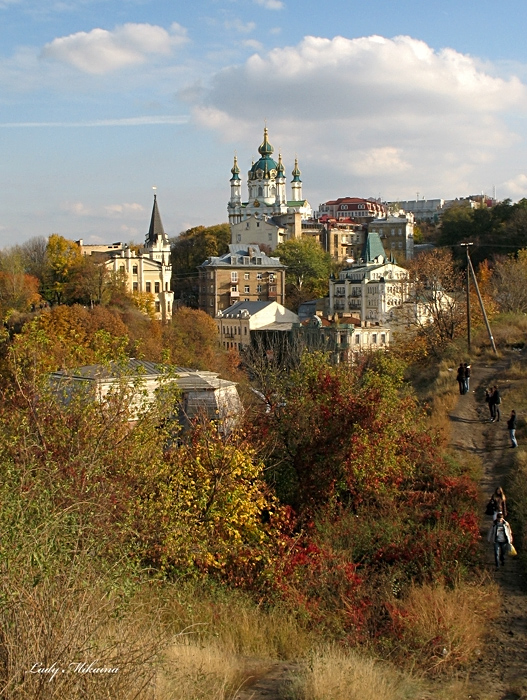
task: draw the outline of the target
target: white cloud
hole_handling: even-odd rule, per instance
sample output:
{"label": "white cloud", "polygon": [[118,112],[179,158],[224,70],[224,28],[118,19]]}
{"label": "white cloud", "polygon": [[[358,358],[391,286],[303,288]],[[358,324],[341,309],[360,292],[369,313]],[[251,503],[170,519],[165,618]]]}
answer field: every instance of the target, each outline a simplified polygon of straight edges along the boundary
{"label": "white cloud", "polygon": [[190,118],[186,115],[162,115],[154,116],[149,115],[147,116],[113,119],[96,120],[79,122],[75,121],[69,122],[8,122],[0,123],[0,128],[28,128],[51,127],[58,127],[62,128],[69,127],[84,127],[133,126],[170,125],[179,125],[187,123]]}
{"label": "white cloud", "polygon": [[261,50],[263,47],[262,43],[260,41],[253,39],[243,40],[242,44],[244,47],[257,51]]}
{"label": "white cloud", "polygon": [[256,5],[257,4],[267,9],[272,10],[280,10],[284,8],[284,3],[280,0],[254,0]]}
{"label": "white cloud", "polygon": [[272,143],[287,148],[289,160],[298,152],[301,168],[319,178],[319,188],[326,189],[333,176],[334,197],[344,188],[347,194],[383,193],[387,198],[425,190],[438,196],[454,196],[465,187],[473,189],[478,178],[495,182],[492,169],[503,154],[517,151],[521,139],[507,124],[507,113],[527,114],[527,88],[517,77],[502,78],[491,75],[473,58],[450,49],[435,51],[425,43],[406,36],[387,39],[376,35],[355,39],[306,37],[299,45],[274,49],[266,54],[255,53],[244,64],[219,71],[213,78],[208,93],[194,105],[194,114],[200,125],[222,131],[225,139],[234,142],[238,150],[243,143],[255,151],[263,119],[267,119]]}
{"label": "white cloud", "polygon": [[94,212],[82,202],[63,202],[60,206],[61,210],[68,213],[78,217],[85,217],[92,216]]}
{"label": "white cloud", "polygon": [[527,196],[527,174],[522,173],[504,183],[503,188],[509,193],[511,197],[517,197],[522,198]]}
{"label": "white cloud", "polygon": [[242,34],[247,34],[252,32],[256,27],[256,23],[251,21],[244,24],[240,19],[236,18],[236,19],[224,21],[225,28],[230,30],[234,30]]}
{"label": "white cloud", "polygon": [[57,38],[43,47],[42,54],[43,58],[52,59],[73,66],[82,72],[93,74],[104,74],[134,65],[145,63],[149,56],[170,56],[174,48],[187,42],[186,30],[177,23],[172,24],[169,31],[162,27],[148,24],[135,24],[129,23],[118,27],[112,31],[96,28],[88,32],[80,32],[64,37]]}
{"label": "white cloud", "polygon": [[112,217],[120,217],[124,216],[128,217],[138,215],[142,216],[145,212],[145,208],[141,204],[137,203],[124,203],[120,204],[107,205],[104,208],[107,214]]}

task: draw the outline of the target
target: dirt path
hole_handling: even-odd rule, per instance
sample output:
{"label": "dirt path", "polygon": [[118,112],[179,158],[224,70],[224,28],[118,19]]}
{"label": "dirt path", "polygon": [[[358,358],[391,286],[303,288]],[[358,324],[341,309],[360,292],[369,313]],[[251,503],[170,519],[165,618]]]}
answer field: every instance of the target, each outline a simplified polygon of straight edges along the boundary
{"label": "dirt path", "polygon": [[[482,558],[485,567],[498,585],[502,601],[502,615],[492,626],[491,636],[482,650],[478,660],[468,674],[466,690],[467,700],[527,700],[527,582],[520,571],[518,561],[509,557],[504,567],[495,572],[492,546],[486,540],[491,518],[482,515],[481,527],[482,543]],[[506,366],[505,362],[500,365],[494,364],[485,366],[473,367],[470,393],[460,397],[451,415],[451,445],[459,461],[463,462],[468,452],[478,456],[483,466],[482,489],[489,497],[496,487],[505,482],[510,464],[509,440],[506,425],[507,416],[502,416],[500,422],[490,423],[488,407],[484,402],[484,389],[499,379],[500,373]],[[250,687],[239,691],[235,700],[279,700],[283,696],[281,691],[298,668],[296,664],[276,663]],[[506,404],[507,386],[502,384],[500,388]],[[453,390],[457,387],[453,377]]]}
{"label": "dirt path", "polygon": [[[508,557],[505,567],[495,572],[492,545],[486,541],[487,531],[491,523],[491,518],[482,515],[481,531],[484,565],[499,586],[502,603],[502,615],[493,625],[491,638],[484,647],[477,663],[469,675],[470,694],[466,695],[474,700],[516,700],[527,697],[527,607],[526,582],[519,569],[518,560]],[[484,388],[498,379],[506,364],[473,367],[470,393],[460,397],[455,408],[450,415],[452,423],[451,444],[461,462],[468,451],[478,455],[483,465],[482,489],[489,497],[495,488],[505,482],[511,459],[510,443],[506,426],[507,415],[502,415],[500,422],[490,423],[488,407],[484,402]],[[506,405],[507,385],[502,383],[499,388]]]}

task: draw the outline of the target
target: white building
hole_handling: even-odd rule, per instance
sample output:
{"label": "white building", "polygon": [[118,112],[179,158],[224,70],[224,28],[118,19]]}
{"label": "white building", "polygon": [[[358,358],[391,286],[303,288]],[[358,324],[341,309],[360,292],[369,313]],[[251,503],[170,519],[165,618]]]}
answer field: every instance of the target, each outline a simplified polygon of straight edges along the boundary
{"label": "white building", "polygon": [[295,323],[299,322],[298,315],[275,302],[243,302],[239,301],[216,315],[216,320],[220,341],[223,347],[241,349],[251,343],[250,331],[255,330],[265,330],[290,331]]}
{"label": "white building", "polygon": [[108,271],[122,276],[128,291],[132,293],[151,295],[156,319],[167,321],[172,317],[174,294],[171,290],[171,280],[172,272],[170,242],[164,230],[157,203],[155,194],[149,230],[146,236],[145,245],[138,252],[126,244],[120,243],[115,243],[111,245],[84,245],[82,239],[77,242],[83,255],[93,255],[105,266]]}
{"label": "white building", "polygon": [[361,323],[373,323],[383,325],[395,319],[399,308],[409,300],[409,276],[408,271],[388,259],[377,233],[370,233],[366,241],[361,259],[340,272],[338,279],[329,279],[329,313],[349,314],[360,319]]}

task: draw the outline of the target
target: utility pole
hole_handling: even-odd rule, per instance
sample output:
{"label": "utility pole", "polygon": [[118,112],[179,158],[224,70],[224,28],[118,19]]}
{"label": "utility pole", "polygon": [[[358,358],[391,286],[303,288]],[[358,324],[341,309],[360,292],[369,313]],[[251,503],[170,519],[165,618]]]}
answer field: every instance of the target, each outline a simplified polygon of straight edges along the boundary
{"label": "utility pole", "polygon": [[466,248],[467,260],[467,323],[468,345],[468,349],[470,352],[471,342],[470,308],[469,285],[470,275],[472,275],[480,306],[487,330],[493,351],[497,355],[497,350],[483,302],[480,292],[479,287],[469,253],[469,246],[473,243],[463,243],[462,246]]}
{"label": "utility pole", "polygon": [[460,245],[466,249],[467,269],[466,299],[467,313],[467,344],[469,355],[471,350],[471,318],[470,295],[470,266],[469,246],[473,245],[473,243],[461,243]]}

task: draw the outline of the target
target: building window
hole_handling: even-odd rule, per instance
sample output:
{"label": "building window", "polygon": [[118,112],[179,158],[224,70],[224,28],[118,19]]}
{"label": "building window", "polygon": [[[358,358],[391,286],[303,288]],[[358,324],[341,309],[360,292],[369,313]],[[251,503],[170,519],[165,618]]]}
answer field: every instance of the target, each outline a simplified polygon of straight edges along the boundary
{"label": "building window", "polygon": [[236,236],[236,240],[239,244],[241,241],[241,234],[237,234]]}
{"label": "building window", "polygon": [[263,277],[262,273],[257,273],[257,280],[262,280],[263,278]]}
{"label": "building window", "polygon": [[171,305],[169,301],[167,305],[167,310],[170,315],[171,312]]}
{"label": "building window", "polygon": [[251,279],[250,278],[250,273],[245,273],[244,275],[244,279],[247,280]]}
{"label": "building window", "polygon": [[213,304],[213,300],[211,299],[209,303],[209,304],[212,308]]}
{"label": "building window", "polygon": [[248,285],[247,284],[244,288],[244,292],[246,293],[250,293],[250,286]]}
{"label": "building window", "polygon": [[381,344],[383,344],[383,346],[386,342],[386,335],[387,334],[383,333],[381,335]]}
{"label": "building window", "polygon": [[137,282],[133,282],[133,291],[136,292],[138,291],[138,284]]}
{"label": "building window", "polygon": [[269,273],[269,280],[270,282],[274,281],[275,277],[276,276],[272,273]]}
{"label": "building window", "polygon": [[238,281],[238,272],[231,272],[231,283],[237,283]]}
{"label": "building window", "polygon": [[151,292],[151,282],[146,282],[146,292],[149,293]]}
{"label": "building window", "polygon": [[133,266],[132,270],[134,275],[138,274],[138,267],[137,265],[133,265]]}
{"label": "building window", "polygon": [[377,334],[375,333],[373,334],[372,335],[372,343],[375,344],[377,343]]}
{"label": "building window", "polygon": [[268,240],[271,241],[272,241],[272,232],[268,233]]}
{"label": "building window", "polygon": [[231,285],[231,292],[237,292],[238,290],[238,289],[237,285],[233,285],[232,287]]}
{"label": "building window", "polygon": [[159,293],[160,291],[160,284],[159,282],[155,282],[155,293]]}
{"label": "building window", "polygon": [[244,334],[247,335],[247,326],[245,326],[244,329]]}
{"label": "building window", "polygon": [[155,309],[156,313],[159,313],[160,311],[160,302],[155,302]]}
{"label": "building window", "polygon": [[262,285],[258,284],[256,289],[257,293],[261,293],[262,291]]}
{"label": "building window", "polygon": [[165,282],[165,291],[168,291],[168,282]]}
{"label": "building window", "polygon": [[276,292],[276,285],[270,285],[269,288],[269,292]]}
{"label": "building window", "polygon": [[124,265],[120,265],[119,268],[120,272],[124,272],[125,271],[125,267]]}
{"label": "building window", "polygon": [[360,334],[356,334],[355,337],[355,344],[360,344]]}

